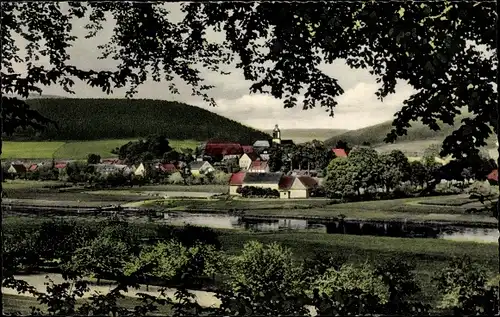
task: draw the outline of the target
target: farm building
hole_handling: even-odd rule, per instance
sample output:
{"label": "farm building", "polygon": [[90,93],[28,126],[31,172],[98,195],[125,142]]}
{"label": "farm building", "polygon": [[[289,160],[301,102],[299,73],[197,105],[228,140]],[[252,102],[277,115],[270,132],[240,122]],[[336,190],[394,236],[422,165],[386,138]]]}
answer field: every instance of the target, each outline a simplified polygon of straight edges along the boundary
{"label": "farm building", "polygon": [[229,181],[229,194],[232,195],[238,195],[237,190],[242,187],[243,183],[243,180],[246,174],[245,172],[238,172],[232,174]]}
{"label": "farm building", "polygon": [[239,159],[239,167],[243,170],[248,170],[253,162],[259,159],[259,157],[256,153],[252,152],[248,153],[246,153],[242,155]]}
{"label": "farm building", "polygon": [[280,192],[280,198],[286,199],[297,198],[309,198],[311,190],[318,186],[318,181],[312,177],[306,176],[300,176],[296,177],[292,176],[286,176],[280,173],[250,173],[241,172],[232,174],[229,184],[229,189],[230,195],[239,195],[236,189],[246,186],[275,189]]}
{"label": "farm building", "polygon": [[226,155],[239,155],[243,154],[242,146],[238,143],[223,142],[209,141],[205,146],[203,150],[203,156],[209,156],[213,158],[218,157],[222,157]]}
{"label": "farm building", "polygon": [[191,173],[193,176],[197,176],[215,171],[214,167],[208,162],[206,161],[194,161],[196,162],[192,162],[189,166],[190,166]]}
{"label": "farm building", "polygon": [[27,170],[25,165],[21,164],[11,164],[7,171],[7,173],[15,177],[25,177],[26,175]]}
{"label": "farm building", "polygon": [[269,168],[267,161],[266,161],[257,160],[252,162],[248,170],[248,172],[253,173],[267,173],[270,171]]}

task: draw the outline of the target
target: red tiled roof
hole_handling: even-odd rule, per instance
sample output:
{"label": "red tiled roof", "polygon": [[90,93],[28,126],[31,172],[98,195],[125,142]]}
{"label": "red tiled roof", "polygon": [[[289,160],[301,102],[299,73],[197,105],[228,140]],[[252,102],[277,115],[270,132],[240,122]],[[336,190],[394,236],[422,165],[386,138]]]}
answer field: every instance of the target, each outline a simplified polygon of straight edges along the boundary
{"label": "red tiled roof", "polygon": [[103,159],[102,162],[102,164],[122,164],[122,161],[118,159]]}
{"label": "red tiled roof", "polygon": [[496,169],[494,170],[487,175],[487,179],[490,180],[494,181],[498,181],[498,170]]}
{"label": "red tiled roof", "polygon": [[341,149],[333,148],[332,151],[337,157],[346,157],[348,156],[344,149]]}
{"label": "red tiled roof", "polygon": [[66,168],[67,167],[67,163],[66,163],[59,162],[55,164],[55,168],[60,169]]}
{"label": "red tiled roof", "polygon": [[266,161],[257,160],[252,162],[250,169],[261,170],[266,169],[268,165],[267,161]]}
{"label": "red tiled roof", "polygon": [[38,169],[38,165],[36,164],[32,164],[31,166],[30,164],[29,171],[36,171]]}
{"label": "red tiled roof", "polygon": [[159,165],[159,169],[164,172],[175,172],[177,170],[174,164],[170,163],[165,163],[167,164],[161,164]]}
{"label": "red tiled roof", "polygon": [[249,152],[251,153],[245,153],[251,160],[252,162],[260,159],[258,155],[254,152]]}
{"label": "red tiled roof", "polygon": [[243,154],[243,150],[241,145],[237,143],[208,143],[205,147],[204,151],[206,155],[211,156],[239,154]]}
{"label": "red tiled roof", "polygon": [[291,188],[292,185],[295,179],[295,177],[291,176],[283,176],[280,180],[279,185],[279,189],[285,190]]}
{"label": "red tiled roof", "polygon": [[243,152],[248,154],[249,153],[254,153],[254,149],[253,146],[247,145],[243,145],[242,148]]}
{"label": "red tiled roof", "polygon": [[309,176],[298,176],[299,181],[307,188],[312,188],[318,185],[317,181],[313,178]]}
{"label": "red tiled roof", "polygon": [[231,185],[242,185],[243,183],[244,178],[246,174],[245,172],[236,172],[238,173],[233,173],[230,178],[229,183]]}

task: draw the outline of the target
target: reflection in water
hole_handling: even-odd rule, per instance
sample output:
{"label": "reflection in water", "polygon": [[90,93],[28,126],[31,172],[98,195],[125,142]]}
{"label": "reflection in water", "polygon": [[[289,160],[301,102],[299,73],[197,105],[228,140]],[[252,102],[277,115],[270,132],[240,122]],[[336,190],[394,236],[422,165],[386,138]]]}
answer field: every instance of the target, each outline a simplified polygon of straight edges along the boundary
{"label": "reflection in water", "polygon": [[439,237],[446,240],[459,241],[481,242],[484,243],[498,243],[499,233],[497,229],[470,228],[466,228],[457,232],[450,231],[442,233]]}
{"label": "reflection in water", "polygon": [[460,227],[443,229],[424,226],[399,224],[395,223],[343,222],[335,222],[323,223],[316,221],[312,221],[292,219],[252,219],[243,217],[224,215],[190,214],[177,213],[165,214],[165,219],[172,224],[187,224],[222,229],[242,229],[256,231],[304,230],[309,230],[314,229],[333,234],[367,235],[376,236],[402,237],[419,238],[436,238],[457,241],[470,241],[486,243],[494,243],[498,241],[499,234],[497,229],[469,228]]}

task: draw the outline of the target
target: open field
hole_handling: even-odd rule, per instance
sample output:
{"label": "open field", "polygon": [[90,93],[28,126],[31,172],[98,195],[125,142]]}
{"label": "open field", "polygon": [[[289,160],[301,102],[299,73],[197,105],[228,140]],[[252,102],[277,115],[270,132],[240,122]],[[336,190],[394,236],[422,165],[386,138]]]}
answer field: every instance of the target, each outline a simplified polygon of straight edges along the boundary
{"label": "open field", "polygon": [[[59,129],[52,127],[41,133],[39,140],[91,140],[137,138],[160,133],[170,139],[185,140],[205,140],[213,138],[235,141],[251,144],[256,140],[270,137],[263,132],[201,108],[181,103],[162,100],[138,99],[94,99],[60,98],[46,99],[28,99],[27,102],[31,108],[38,111],[44,116],[57,122]],[[32,130],[25,133],[19,133],[18,138],[32,138],[36,135]]]}
{"label": "open field", "polygon": [[226,251],[232,253],[238,252],[246,241],[255,240],[265,243],[277,242],[290,248],[296,257],[302,259],[311,257],[317,252],[326,252],[333,256],[346,258],[348,262],[360,264],[365,261],[374,262],[383,261],[392,257],[398,257],[415,264],[416,268],[415,273],[422,286],[424,293],[423,299],[428,302],[434,302],[437,298],[438,290],[431,280],[434,274],[446,265],[455,256],[467,255],[472,258],[474,262],[484,265],[490,273],[496,272],[498,264],[497,248],[496,244],[482,244],[470,242],[456,242],[434,239],[418,239],[328,234],[304,232],[286,233],[266,233],[234,232],[226,231],[226,234],[222,233],[220,237],[223,246]]}
{"label": "open field", "polygon": [[[53,141],[26,142],[20,141],[5,141],[3,145],[2,159],[50,159],[53,157],[56,159],[86,159],[88,154],[98,154],[103,158],[107,158],[116,157],[116,155],[111,153],[112,150],[136,139],[114,139],[110,140],[84,141],[57,142]],[[171,147],[177,150],[184,148],[189,148],[194,149],[201,142],[194,140],[170,140]]]}
{"label": "open field", "polygon": [[25,159],[34,158],[47,159],[51,159],[56,152],[63,146],[65,145],[65,142],[12,142],[4,141],[2,147],[2,152],[1,159]]}
{"label": "open field", "polygon": [[[33,297],[18,295],[2,294],[2,311],[3,315],[8,314],[19,312],[23,315],[28,315],[32,312],[31,307],[35,307],[40,309],[43,313],[47,314],[47,305],[41,304]],[[125,307],[132,310],[135,306],[140,304],[140,300],[136,298],[129,297],[125,297],[117,300],[118,305],[121,307]],[[167,316],[171,314],[171,307],[167,305],[163,306],[158,306],[158,311],[149,316]],[[82,304],[89,301],[88,299],[78,299],[76,303],[76,308],[80,307]]]}
{"label": "open field", "polygon": [[[332,204],[330,201],[323,199],[295,200],[247,199],[219,200],[193,200],[185,199],[181,200],[173,199],[157,201],[144,206],[160,206],[172,211],[200,211],[227,212],[236,210],[241,211],[247,216],[292,217],[316,217],[335,218],[343,216],[347,219],[370,220],[403,220],[426,221],[442,221],[462,223],[477,223],[494,224],[497,220],[490,215],[482,214],[470,214],[465,211],[470,208],[482,208],[481,204],[477,201],[468,199],[467,195],[448,196],[401,199]],[[453,200],[460,201],[458,205],[453,205]]]}

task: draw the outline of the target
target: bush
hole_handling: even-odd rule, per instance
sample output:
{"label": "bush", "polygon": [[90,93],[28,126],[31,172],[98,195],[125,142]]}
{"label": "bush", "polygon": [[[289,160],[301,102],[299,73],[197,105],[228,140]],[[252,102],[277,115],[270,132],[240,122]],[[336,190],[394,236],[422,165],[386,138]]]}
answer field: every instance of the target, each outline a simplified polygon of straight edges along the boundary
{"label": "bush", "polygon": [[251,186],[245,186],[237,189],[237,193],[241,194],[244,198],[260,197],[261,198],[279,198],[280,194],[278,190],[269,188],[263,188]]}
{"label": "bush", "polygon": [[184,179],[181,173],[180,172],[176,172],[172,174],[168,177],[168,182],[171,184],[184,184]]}
{"label": "bush", "polygon": [[223,171],[216,171],[213,176],[214,176],[213,181],[214,184],[224,185],[228,184],[229,180],[231,176],[230,174],[222,172]]}

